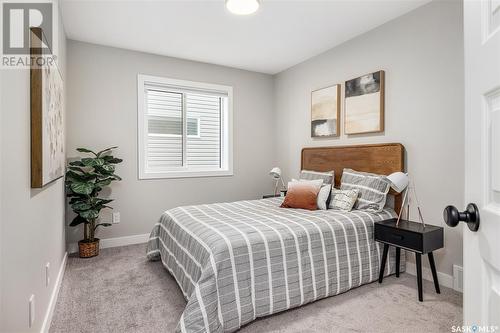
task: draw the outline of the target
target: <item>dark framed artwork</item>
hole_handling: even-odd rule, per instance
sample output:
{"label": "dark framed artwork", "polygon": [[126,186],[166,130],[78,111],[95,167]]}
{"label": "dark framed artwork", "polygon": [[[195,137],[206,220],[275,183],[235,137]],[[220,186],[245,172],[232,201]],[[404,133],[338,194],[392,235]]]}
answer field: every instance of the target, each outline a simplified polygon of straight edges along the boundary
{"label": "dark framed artwork", "polygon": [[31,28],[30,49],[31,61],[30,74],[31,140],[31,188],[40,188],[64,175],[65,167],[64,106],[64,87],[62,78],[50,49],[42,46],[47,44],[41,28]]}
{"label": "dark framed artwork", "polygon": [[336,84],[328,87],[312,91],[311,96],[311,137],[335,137],[340,135],[340,104],[341,92],[340,84]]}
{"label": "dark framed artwork", "polygon": [[381,132],[384,131],[384,110],[385,88],[385,71],[378,71],[345,82],[345,104],[344,125],[346,134],[355,134]]}

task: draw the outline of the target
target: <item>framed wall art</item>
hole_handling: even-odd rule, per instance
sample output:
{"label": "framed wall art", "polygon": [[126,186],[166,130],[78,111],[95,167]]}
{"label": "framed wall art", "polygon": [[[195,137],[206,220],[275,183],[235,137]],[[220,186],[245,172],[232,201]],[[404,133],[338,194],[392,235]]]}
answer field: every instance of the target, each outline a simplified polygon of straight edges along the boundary
{"label": "framed wall art", "polygon": [[340,106],[341,91],[340,84],[336,84],[328,87],[312,91],[311,96],[311,137],[335,137],[340,135]]}
{"label": "framed wall art", "polygon": [[30,67],[31,127],[31,188],[40,188],[63,176],[65,171],[64,118],[64,91],[63,80],[50,50],[47,45],[42,29],[38,28],[31,28],[30,49],[32,62]]}
{"label": "framed wall art", "polygon": [[355,134],[379,132],[384,131],[384,108],[385,86],[385,75],[384,71],[378,71],[345,82],[345,113],[344,117],[345,123],[345,134]]}

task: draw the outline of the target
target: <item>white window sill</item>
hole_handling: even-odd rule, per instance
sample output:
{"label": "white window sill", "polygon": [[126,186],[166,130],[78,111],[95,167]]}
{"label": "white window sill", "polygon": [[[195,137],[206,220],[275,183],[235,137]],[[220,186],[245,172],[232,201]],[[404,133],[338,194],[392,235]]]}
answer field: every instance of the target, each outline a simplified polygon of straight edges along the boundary
{"label": "white window sill", "polygon": [[139,180],[158,179],[186,178],[212,177],[224,177],[233,176],[233,170],[212,170],[198,171],[186,170],[184,171],[180,171],[158,172],[147,172],[139,174]]}

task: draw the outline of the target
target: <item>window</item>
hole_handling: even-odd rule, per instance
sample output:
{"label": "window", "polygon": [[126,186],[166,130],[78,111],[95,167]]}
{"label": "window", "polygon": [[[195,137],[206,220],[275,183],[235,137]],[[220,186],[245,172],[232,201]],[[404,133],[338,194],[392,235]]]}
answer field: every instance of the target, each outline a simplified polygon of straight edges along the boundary
{"label": "window", "polygon": [[138,119],[139,179],[215,176],[232,175],[232,87],[163,78],[143,75],[138,75]]}

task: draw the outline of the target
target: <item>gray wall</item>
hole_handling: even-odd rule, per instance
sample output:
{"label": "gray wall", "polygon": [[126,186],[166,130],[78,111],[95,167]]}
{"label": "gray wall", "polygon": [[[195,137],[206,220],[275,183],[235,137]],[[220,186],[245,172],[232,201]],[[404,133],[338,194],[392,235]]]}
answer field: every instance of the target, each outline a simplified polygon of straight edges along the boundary
{"label": "gray wall", "polygon": [[[429,224],[443,225],[442,211],[449,203],[463,208],[463,193],[464,165],[462,161],[464,136],[463,73],[462,3],[458,2],[433,2],[388,23],[279,74],[275,78],[275,121],[277,125],[277,160],[287,178],[297,177],[300,166],[300,152],[303,147],[314,146],[326,146],[382,142],[401,142],[406,147],[408,171],[416,185],[424,217]],[[381,69],[386,71],[386,129],[384,134],[349,136],[344,135],[335,139],[317,140],[310,138],[310,92],[315,89],[342,82],[346,80]],[[436,253],[438,271],[452,275],[452,265],[462,263],[462,241],[461,228],[452,229],[445,227],[445,248]],[[413,209],[412,216],[417,217]]]}
{"label": "gray wall", "polygon": [[[1,202],[0,213],[0,281],[0,332],[39,332],[48,308],[50,296],[55,286],[55,281],[65,253],[65,223],[64,186],[62,178],[42,189],[30,189],[30,81],[29,70],[10,69],[1,71],[1,107],[0,140],[2,144],[0,178],[1,182],[0,191]],[[59,23],[58,33],[55,37],[53,48],[64,80],[66,79],[66,39],[56,5],[54,7],[54,17]],[[28,301],[31,294],[35,294],[35,322],[32,328],[28,329]],[[50,262],[50,285],[45,287],[45,265]]]}
{"label": "gray wall", "polygon": [[[185,205],[256,198],[272,190],[272,182],[266,174],[274,166],[273,81],[272,76],[212,65],[72,41],[68,41],[68,48],[68,157],[76,156],[75,148],[82,146],[98,149],[114,145],[121,147],[115,153],[126,161],[117,168],[117,173],[123,177],[123,181],[112,186],[111,197],[117,200],[111,204],[121,215],[121,223],[99,231],[100,238],[118,237],[149,233],[163,211],[181,205]],[[223,177],[149,180],[138,180],[137,161],[137,73],[233,86],[234,92],[234,177]],[[68,242],[74,242],[82,238],[81,229],[68,227]],[[103,215],[103,219],[110,221],[109,213]]]}

